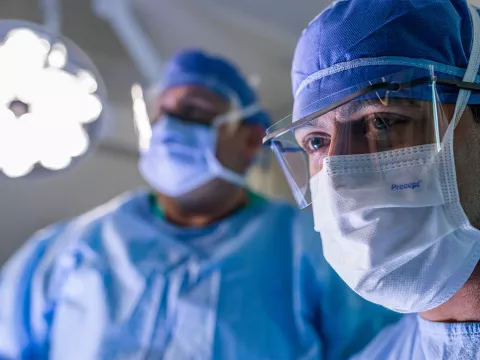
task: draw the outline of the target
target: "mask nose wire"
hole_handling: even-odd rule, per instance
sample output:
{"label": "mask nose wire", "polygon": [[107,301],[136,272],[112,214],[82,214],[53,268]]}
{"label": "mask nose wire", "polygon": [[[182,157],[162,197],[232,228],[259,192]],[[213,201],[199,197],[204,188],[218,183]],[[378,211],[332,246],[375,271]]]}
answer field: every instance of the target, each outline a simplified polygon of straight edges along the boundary
{"label": "mask nose wire", "polygon": [[[480,16],[477,9],[471,5],[469,5],[471,16],[473,37],[470,57],[469,59],[469,63],[464,76],[463,81],[468,82],[475,82],[480,65]],[[460,90],[457,101],[453,119],[456,127],[468,104],[471,93],[469,90]]]}

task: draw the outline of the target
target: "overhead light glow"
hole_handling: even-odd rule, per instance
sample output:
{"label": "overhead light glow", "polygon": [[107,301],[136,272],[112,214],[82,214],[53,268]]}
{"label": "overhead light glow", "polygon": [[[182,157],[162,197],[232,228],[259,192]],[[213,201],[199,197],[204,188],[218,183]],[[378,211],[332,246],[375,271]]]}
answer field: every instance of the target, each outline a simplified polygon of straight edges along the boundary
{"label": "overhead light glow", "polygon": [[77,77],[80,82],[82,87],[90,94],[91,94],[97,91],[98,85],[93,75],[89,72],[85,70],[82,70],[77,73]]}
{"label": "overhead light glow", "polygon": [[144,97],[142,88],[139,84],[135,84],[132,86],[131,93],[133,104],[134,124],[138,135],[139,141],[139,149],[142,153],[149,150],[152,134],[152,130]]}
{"label": "overhead light glow", "polygon": [[48,62],[51,67],[62,69],[66,64],[67,62],[67,51],[64,45],[59,43],[58,43],[53,46],[53,47],[50,52],[48,58]]}
{"label": "overhead light glow", "polygon": [[28,175],[37,164],[51,170],[58,170],[68,167],[74,158],[85,154],[90,144],[90,137],[83,125],[99,120],[103,111],[103,104],[98,93],[98,81],[92,73],[86,69],[76,68],[72,72],[70,64],[67,46],[61,42],[50,43],[48,39],[27,28],[17,28],[7,33],[0,48],[0,171],[12,178]]}

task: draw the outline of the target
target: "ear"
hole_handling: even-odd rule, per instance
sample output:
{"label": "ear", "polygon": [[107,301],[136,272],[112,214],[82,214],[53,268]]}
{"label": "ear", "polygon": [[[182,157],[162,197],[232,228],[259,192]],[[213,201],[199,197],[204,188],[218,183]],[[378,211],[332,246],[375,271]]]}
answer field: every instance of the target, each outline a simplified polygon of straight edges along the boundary
{"label": "ear", "polygon": [[246,133],[245,139],[246,153],[249,161],[252,162],[259,149],[262,145],[262,141],[265,131],[264,127],[257,124],[249,124],[245,125],[245,129]]}

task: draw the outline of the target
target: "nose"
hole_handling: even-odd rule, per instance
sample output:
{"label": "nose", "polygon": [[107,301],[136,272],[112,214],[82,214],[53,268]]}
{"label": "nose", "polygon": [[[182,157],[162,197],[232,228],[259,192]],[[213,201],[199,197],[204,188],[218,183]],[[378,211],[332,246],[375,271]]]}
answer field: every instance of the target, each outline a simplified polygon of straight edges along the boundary
{"label": "nose", "polygon": [[340,131],[338,124],[336,124],[334,128],[334,130],[331,135],[331,141],[328,152],[328,156],[345,155],[349,155],[347,142],[343,137],[343,140],[339,133],[341,130]]}
{"label": "nose", "polygon": [[368,153],[375,152],[375,144],[370,144],[366,136],[356,128],[352,128],[350,122],[342,123],[341,124],[337,123],[334,130],[331,138],[331,142],[327,156],[350,155],[366,154]]}

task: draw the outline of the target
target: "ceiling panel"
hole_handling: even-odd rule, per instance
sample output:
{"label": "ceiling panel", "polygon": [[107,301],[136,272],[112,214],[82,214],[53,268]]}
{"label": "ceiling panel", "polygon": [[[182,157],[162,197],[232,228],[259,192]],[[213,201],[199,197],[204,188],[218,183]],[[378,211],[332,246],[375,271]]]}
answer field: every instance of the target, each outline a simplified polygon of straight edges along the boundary
{"label": "ceiling panel", "polygon": [[329,2],[325,0],[321,1],[303,1],[300,7],[296,1],[283,0],[279,2],[247,0],[205,0],[201,2],[189,0],[134,0],[138,15],[159,51],[164,58],[185,47],[197,47],[232,58],[249,76],[259,76],[261,81],[259,87],[263,103],[273,114],[274,119],[287,115],[291,108],[292,97],[291,93],[290,70],[292,57],[298,37],[306,24],[324,8]]}
{"label": "ceiling panel", "polygon": [[221,9],[225,13],[228,11],[234,14],[241,14],[245,17],[247,16],[257,20],[282,33],[288,33],[296,38],[306,26],[310,20],[325,8],[331,2],[327,0],[308,1],[306,0],[301,1],[285,0],[240,0],[203,0],[204,7],[208,5],[209,10]]}

